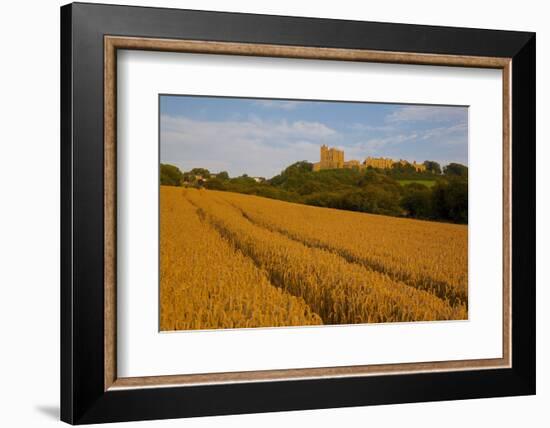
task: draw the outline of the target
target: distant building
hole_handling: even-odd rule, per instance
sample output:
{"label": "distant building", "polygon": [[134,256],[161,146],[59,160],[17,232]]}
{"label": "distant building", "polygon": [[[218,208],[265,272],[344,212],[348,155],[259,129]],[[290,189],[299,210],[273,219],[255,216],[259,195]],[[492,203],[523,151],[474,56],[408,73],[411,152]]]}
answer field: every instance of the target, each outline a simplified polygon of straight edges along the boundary
{"label": "distant building", "polygon": [[396,161],[390,158],[379,158],[367,157],[363,163],[366,167],[370,166],[374,168],[386,169],[391,168],[396,164],[401,164],[399,165],[405,166],[409,165],[414,167],[417,172],[421,172],[426,171],[426,166],[422,163],[417,163],[414,161],[411,163],[405,160]]}
{"label": "distant building", "polygon": [[426,165],[423,163],[416,163],[416,161],[412,161],[414,162],[411,164],[415,169],[418,172],[422,172],[426,171]]}
{"label": "distant building", "polygon": [[255,182],[260,183],[267,181],[266,180],[266,178],[264,177],[251,177]]}
{"label": "distant building", "polygon": [[322,169],[335,169],[344,167],[344,151],[333,148],[329,149],[326,145],[322,145],[320,149],[320,162],[314,164],[314,171],[318,171]]}
{"label": "distant building", "polygon": [[383,169],[392,168],[395,161],[389,158],[379,158],[367,157],[364,162],[365,167],[370,167]]}
{"label": "distant building", "polygon": [[344,151],[334,148],[329,148],[325,145],[322,145],[320,149],[320,161],[313,164],[313,171],[318,171],[326,169],[352,168],[363,169],[369,167],[383,169],[387,169],[391,168],[398,163],[404,166],[409,165],[415,168],[416,172],[421,172],[426,171],[426,166],[422,163],[411,162],[404,160],[396,161],[390,158],[381,158],[367,157],[362,163],[357,160],[344,161]]}
{"label": "distant building", "polygon": [[350,160],[348,161],[344,161],[344,168],[360,168],[361,166],[360,162],[357,160]]}

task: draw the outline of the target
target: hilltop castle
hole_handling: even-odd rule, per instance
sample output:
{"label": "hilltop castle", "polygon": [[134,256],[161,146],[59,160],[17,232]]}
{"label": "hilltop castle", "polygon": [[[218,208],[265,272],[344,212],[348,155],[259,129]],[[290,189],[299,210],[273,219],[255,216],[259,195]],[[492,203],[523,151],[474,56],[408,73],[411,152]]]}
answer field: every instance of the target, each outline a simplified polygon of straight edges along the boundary
{"label": "hilltop castle", "polygon": [[322,145],[320,149],[320,162],[314,163],[313,166],[313,171],[318,171],[324,169],[355,168],[362,169],[369,167],[385,169],[392,168],[396,163],[404,166],[409,165],[415,168],[416,172],[422,172],[426,170],[426,165],[414,161],[411,163],[405,160],[396,161],[389,158],[378,158],[368,157],[362,162],[355,160],[344,161],[344,151],[333,148],[329,148],[325,145]]}

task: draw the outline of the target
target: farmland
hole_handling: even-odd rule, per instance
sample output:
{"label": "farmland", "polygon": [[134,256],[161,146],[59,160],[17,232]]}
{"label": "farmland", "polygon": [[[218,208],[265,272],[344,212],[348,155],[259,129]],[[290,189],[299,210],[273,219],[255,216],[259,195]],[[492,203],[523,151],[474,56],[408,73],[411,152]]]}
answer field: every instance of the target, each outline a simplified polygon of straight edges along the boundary
{"label": "farmland", "polygon": [[415,220],[309,206],[249,195],[211,190],[161,186],[160,231],[160,330],[208,329],[424,321],[467,319],[467,226]]}

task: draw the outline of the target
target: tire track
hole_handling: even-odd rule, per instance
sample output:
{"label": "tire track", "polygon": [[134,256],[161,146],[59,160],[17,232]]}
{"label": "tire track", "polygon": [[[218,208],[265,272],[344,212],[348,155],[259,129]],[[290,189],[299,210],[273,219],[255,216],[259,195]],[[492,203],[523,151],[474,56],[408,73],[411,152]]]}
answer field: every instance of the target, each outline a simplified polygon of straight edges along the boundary
{"label": "tire track", "polygon": [[342,257],[345,261],[363,266],[368,269],[388,276],[394,280],[403,282],[411,287],[432,293],[442,300],[447,301],[450,305],[454,307],[463,305],[467,307],[467,297],[451,285],[445,282],[435,280],[431,278],[427,278],[423,281],[413,281],[411,276],[401,273],[392,272],[380,263],[360,257],[344,249],[335,247],[323,242],[310,240],[288,230],[270,223],[258,219],[234,203],[221,198],[217,201],[229,205],[238,211],[247,220],[256,226],[264,228],[272,232],[280,234],[292,240],[300,243],[310,248],[315,248],[327,251]]}

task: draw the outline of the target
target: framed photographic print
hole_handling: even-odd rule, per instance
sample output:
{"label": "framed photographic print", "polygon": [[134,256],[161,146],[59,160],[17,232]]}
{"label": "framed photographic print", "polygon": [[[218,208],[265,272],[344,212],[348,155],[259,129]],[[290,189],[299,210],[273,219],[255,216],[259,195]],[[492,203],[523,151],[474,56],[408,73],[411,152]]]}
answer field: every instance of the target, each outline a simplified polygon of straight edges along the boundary
{"label": "framed photographic print", "polygon": [[61,420],[75,424],[535,394],[535,35],[531,33],[75,3],[61,8],[62,193]]}

